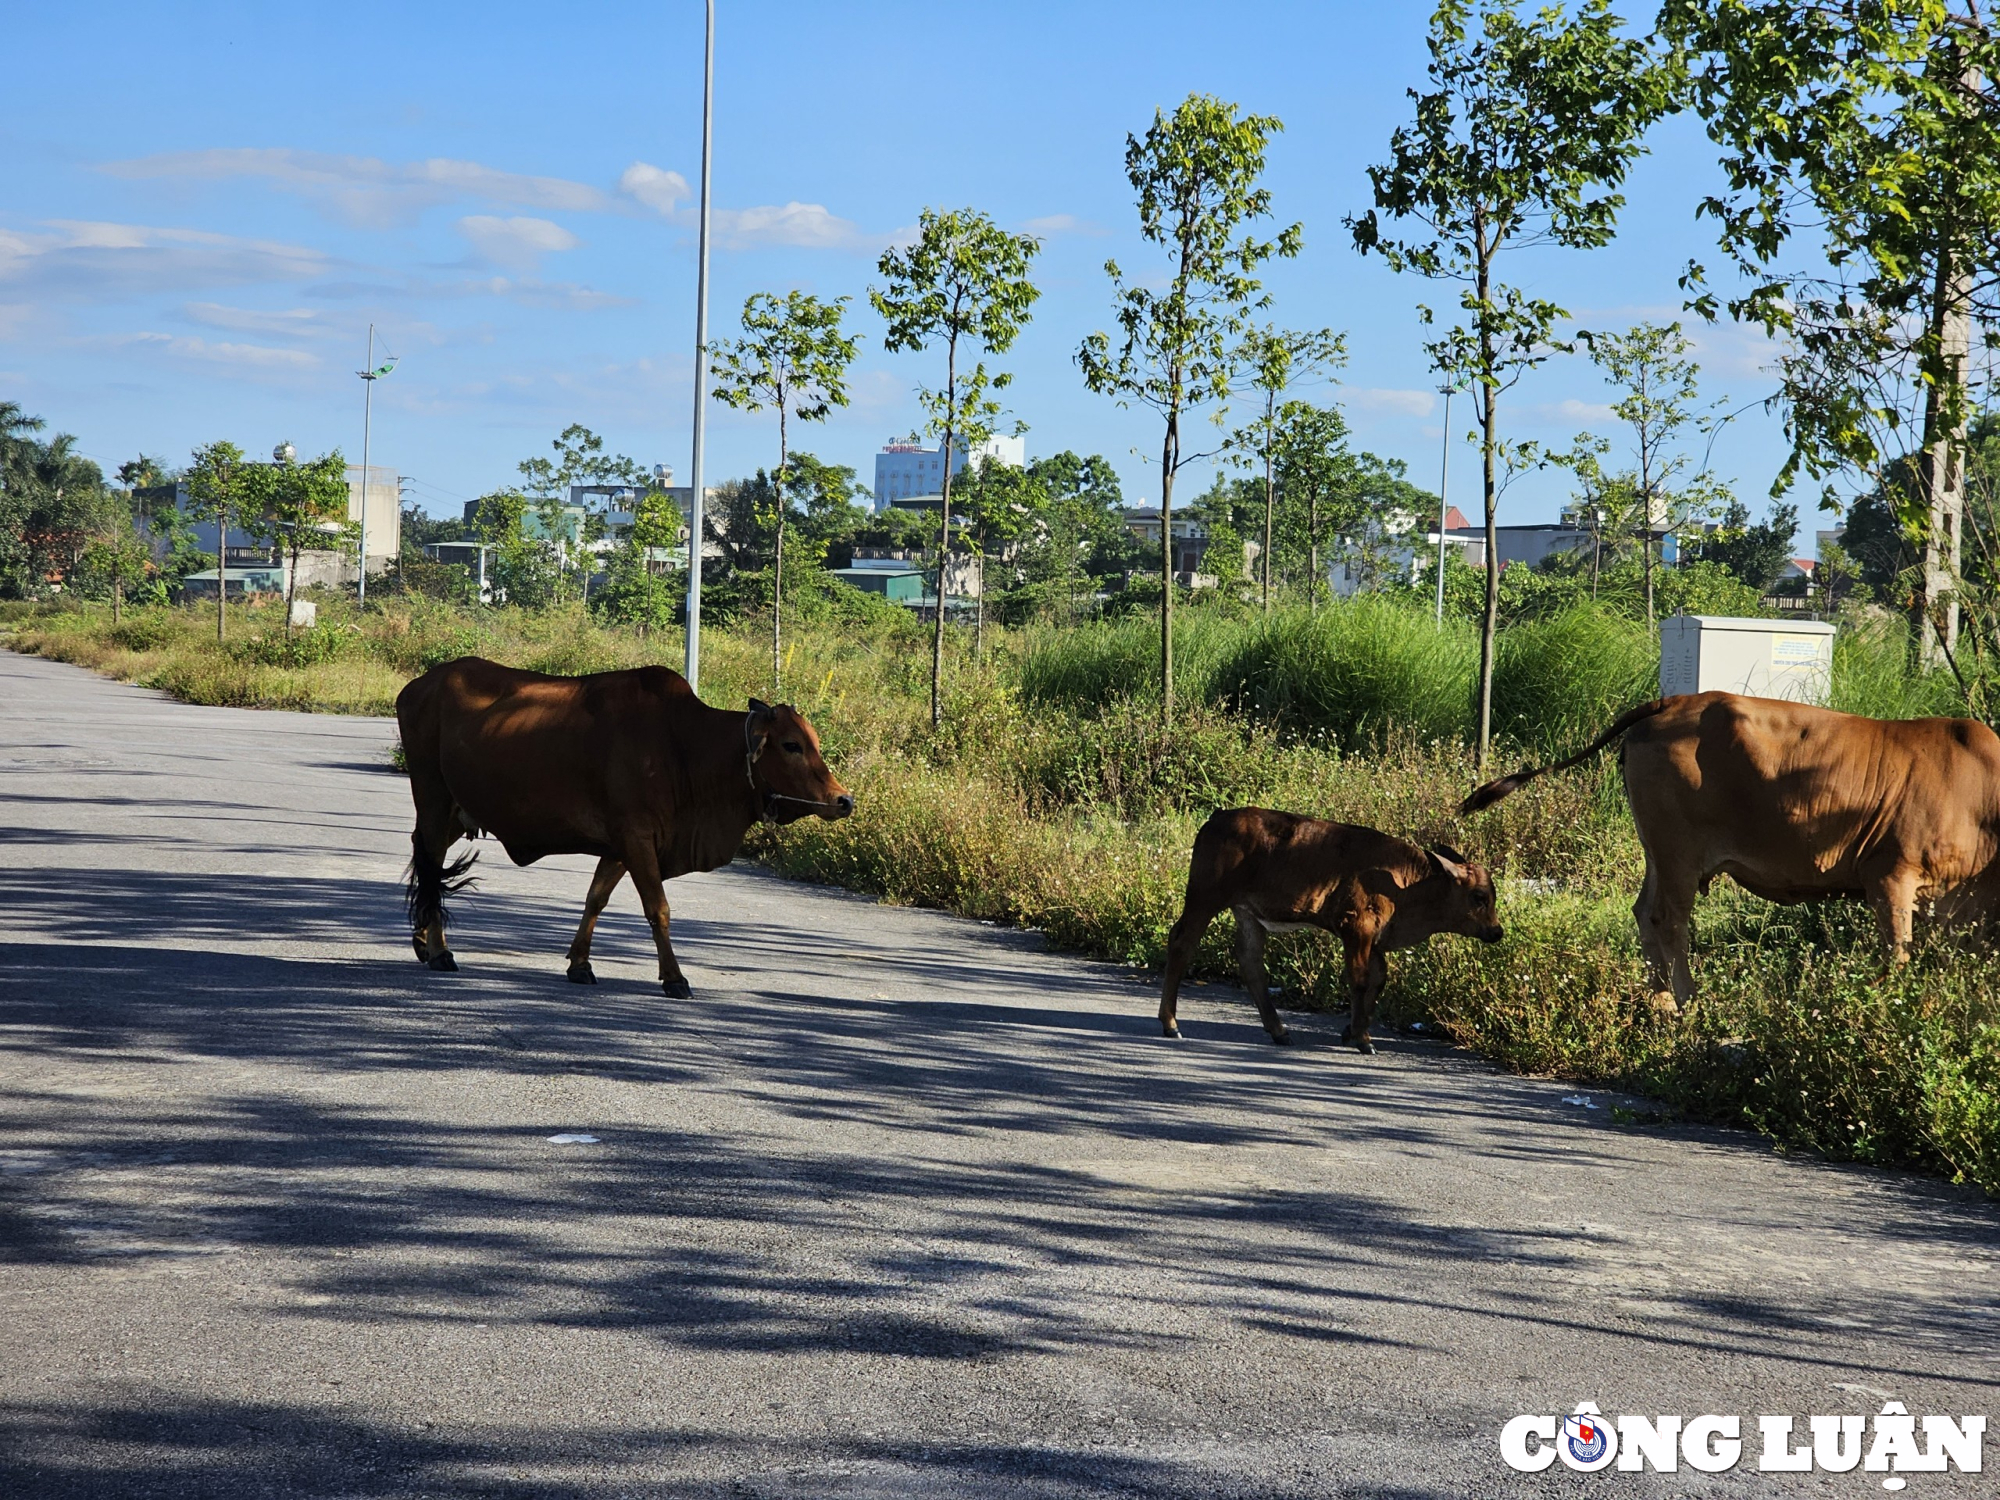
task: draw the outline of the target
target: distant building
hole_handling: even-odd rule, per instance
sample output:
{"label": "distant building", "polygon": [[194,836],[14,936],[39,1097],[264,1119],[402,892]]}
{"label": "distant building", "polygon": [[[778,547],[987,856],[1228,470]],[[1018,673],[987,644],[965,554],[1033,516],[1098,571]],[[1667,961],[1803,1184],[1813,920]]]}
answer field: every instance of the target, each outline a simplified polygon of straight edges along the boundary
{"label": "distant building", "polygon": [[[349,494],[346,521],[356,526],[366,511],[367,569],[372,576],[385,572],[400,554],[401,530],[400,477],[396,469],[369,465],[364,485],[361,465],[347,465],[346,475]],[[260,527],[256,516],[231,516],[221,563],[227,571],[226,584],[232,596],[242,587],[253,593],[261,591],[269,568],[289,565],[283,537]],[[299,559],[300,586],[345,586],[355,582],[354,546],[345,544],[304,548]],[[185,514],[190,503],[186,482],[148,488],[136,492],[147,514],[169,505]],[[217,550],[218,524],[211,519],[192,522],[188,531],[196,549],[214,554]],[[185,582],[198,592],[215,588],[215,569],[188,576]],[[160,529],[142,522],[157,551],[164,544]],[[260,570],[255,579],[238,576],[238,568]]]}
{"label": "distant building", "polygon": [[[1199,573],[1208,549],[1207,526],[1191,512],[1184,512],[1173,519],[1174,558],[1173,572],[1193,576]],[[1124,508],[1119,514],[1127,530],[1144,542],[1157,546],[1161,538],[1161,511],[1159,507],[1134,506]]]}
{"label": "distant building", "polygon": [[[878,512],[897,500],[941,494],[944,474],[942,439],[935,447],[926,446],[917,435],[890,441],[876,454],[874,495]],[[1017,436],[995,436],[968,450],[962,442],[953,444],[952,471],[955,478],[973,458],[991,457],[1016,468],[1025,466],[1025,440]]]}
{"label": "distant building", "polygon": [[[1414,585],[1431,574],[1440,544],[1435,518],[1419,532],[1419,520],[1406,512],[1397,512],[1383,525],[1370,524],[1369,530],[1360,536],[1336,537],[1328,549],[1327,574],[1330,591],[1337,597],[1345,598],[1379,585],[1390,576]],[[1476,532],[1455,505],[1446,508],[1444,545],[1476,565],[1483,564],[1483,532]]]}

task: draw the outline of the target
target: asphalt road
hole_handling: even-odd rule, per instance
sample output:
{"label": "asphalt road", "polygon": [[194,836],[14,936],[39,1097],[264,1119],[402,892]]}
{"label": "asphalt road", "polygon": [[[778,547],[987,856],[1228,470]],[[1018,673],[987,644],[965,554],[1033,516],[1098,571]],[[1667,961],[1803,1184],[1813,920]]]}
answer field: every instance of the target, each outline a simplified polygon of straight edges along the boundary
{"label": "asphalt road", "polygon": [[[1747,1134],[1618,1126],[1550,1082],[1506,1076],[1438,1045],[1393,1039],[1369,1060],[1335,1047],[1339,1018],[1302,1017],[1294,1050],[1270,1047],[1238,991],[1198,987],[1183,1002],[1184,1045],[1156,1037],[1154,990],[1111,968],[1041,953],[1037,938],[734,869],[668,887],[693,1001],[666,1002],[629,886],[599,928],[596,989],[566,985],[561,957],[587,883],[588,860],[517,869],[483,845],[483,888],[456,904],[457,975],[431,974],[412,960],[399,907],[410,811],[385,722],[185,707],[57,665],[0,652],[0,1496],[1370,1496],[1880,1494],[1880,1475],[1675,1474],[1514,1475],[1498,1461],[1498,1428],[1516,1412],[1762,1413],[2000,1412],[2000,1212],[1975,1195],[1922,1179],[1780,1158]],[[2000,1437],[1980,1478],[1916,1475],[1909,1494],[1974,1493],[2000,1469]]]}

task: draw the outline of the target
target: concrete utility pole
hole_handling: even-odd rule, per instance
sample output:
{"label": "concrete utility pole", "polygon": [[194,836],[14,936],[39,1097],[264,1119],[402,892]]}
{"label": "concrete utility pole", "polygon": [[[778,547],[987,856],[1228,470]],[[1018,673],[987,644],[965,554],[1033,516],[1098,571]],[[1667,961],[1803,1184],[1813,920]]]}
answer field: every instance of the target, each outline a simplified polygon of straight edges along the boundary
{"label": "concrete utility pole", "polygon": [[710,215],[710,186],[715,6],[712,0],[706,2],[703,114],[699,214],[693,434],[692,440],[685,666],[684,674],[690,688],[699,691],[701,562],[704,501],[704,448],[708,370],[706,341]]}

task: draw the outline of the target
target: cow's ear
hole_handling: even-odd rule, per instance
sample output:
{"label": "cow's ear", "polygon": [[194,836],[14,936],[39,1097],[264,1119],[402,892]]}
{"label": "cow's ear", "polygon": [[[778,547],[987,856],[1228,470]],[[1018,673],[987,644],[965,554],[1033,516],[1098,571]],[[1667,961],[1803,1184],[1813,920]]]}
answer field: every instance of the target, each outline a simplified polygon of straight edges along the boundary
{"label": "cow's ear", "polygon": [[758,698],[752,697],[748,699],[748,706],[751,713],[761,715],[770,715],[773,711],[771,706]]}
{"label": "cow's ear", "polygon": [[1465,868],[1462,856],[1458,856],[1448,845],[1425,850],[1435,870],[1454,880],[1462,880],[1465,876]]}

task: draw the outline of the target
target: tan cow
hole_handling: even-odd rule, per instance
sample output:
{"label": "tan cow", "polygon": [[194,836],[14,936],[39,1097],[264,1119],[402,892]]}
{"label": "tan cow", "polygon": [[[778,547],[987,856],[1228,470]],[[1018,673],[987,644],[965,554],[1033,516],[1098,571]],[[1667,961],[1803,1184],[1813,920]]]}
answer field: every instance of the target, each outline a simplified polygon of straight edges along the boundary
{"label": "tan cow", "polygon": [[2000,837],[2000,738],[1984,724],[1965,719],[1877,720],[1783,701],[1716,692],[1655,700],[1629,711],[1580,753],[1547,767],[1526,770],[1476,788],[1460,810],[1468,814],[1493,804],[1544,772],[1573,766],[1620,738],[1623,778],[1647,865],[1635,911],[1641,943],[1665,1009],[1690,1000],[1689,921],[1694,900],[1722,873],[1766,900],[1787,904],[1835,896],[1863,897],[1873,906],[1892,963],[1906,960],[1918,903],[1933,903],[1946,919],[1993,911]]}
{"label": "tan cow", "polygon": [[1493,884],[1486,871],[1448,848],[1428,850],[1373,829],[1254,807],[1217,811],[1201,828],[1193,846],[1183,914],[1170,931],[1160,1019],[1165,1036],[1178,1038],[1177,999],[1188,966],[1212,918],[1227,907],[1237,919],[1240,970],[1269,1036],[1280,1045],[1291,1040],[1267,993],[1263,960],[1264,934],[1318,927],[1342,941],[1351,1000],[1350,1024],[1342,1036],[1365,1054],[1375,1051],[1369,1033],[1377,999],[1386,980],[1385,953],[1418,945],[1438,933],[1458,933],[1490,942],[1500,940]]}
{"label": "tan cow", "polygon": [[566,678],[518,670],[475,657],[436,666],[406,686],[396,702],[416,813],[408,902],[416,955],[435,970],[456,969],[445,935],[444,895],[466,883],[471,855],[449,865],[444,858],[458,838],[488,833],[519,866],[553,854],[591,854],[600,860],[567,961],[572,982],[595,983],[589,957],[594,924],[619,882],[630,872],[655,940],[662,988],[672,998],[686,998],[690,990],[672,951],[664,880],[730,863],[753,823],[788,823],[812,813],[834,820],[852,812],[855,800],[825,766],[813,727],[791,707],[750,700],[748,712],[718,710],[701,702],[680,675],[660,666]]}

